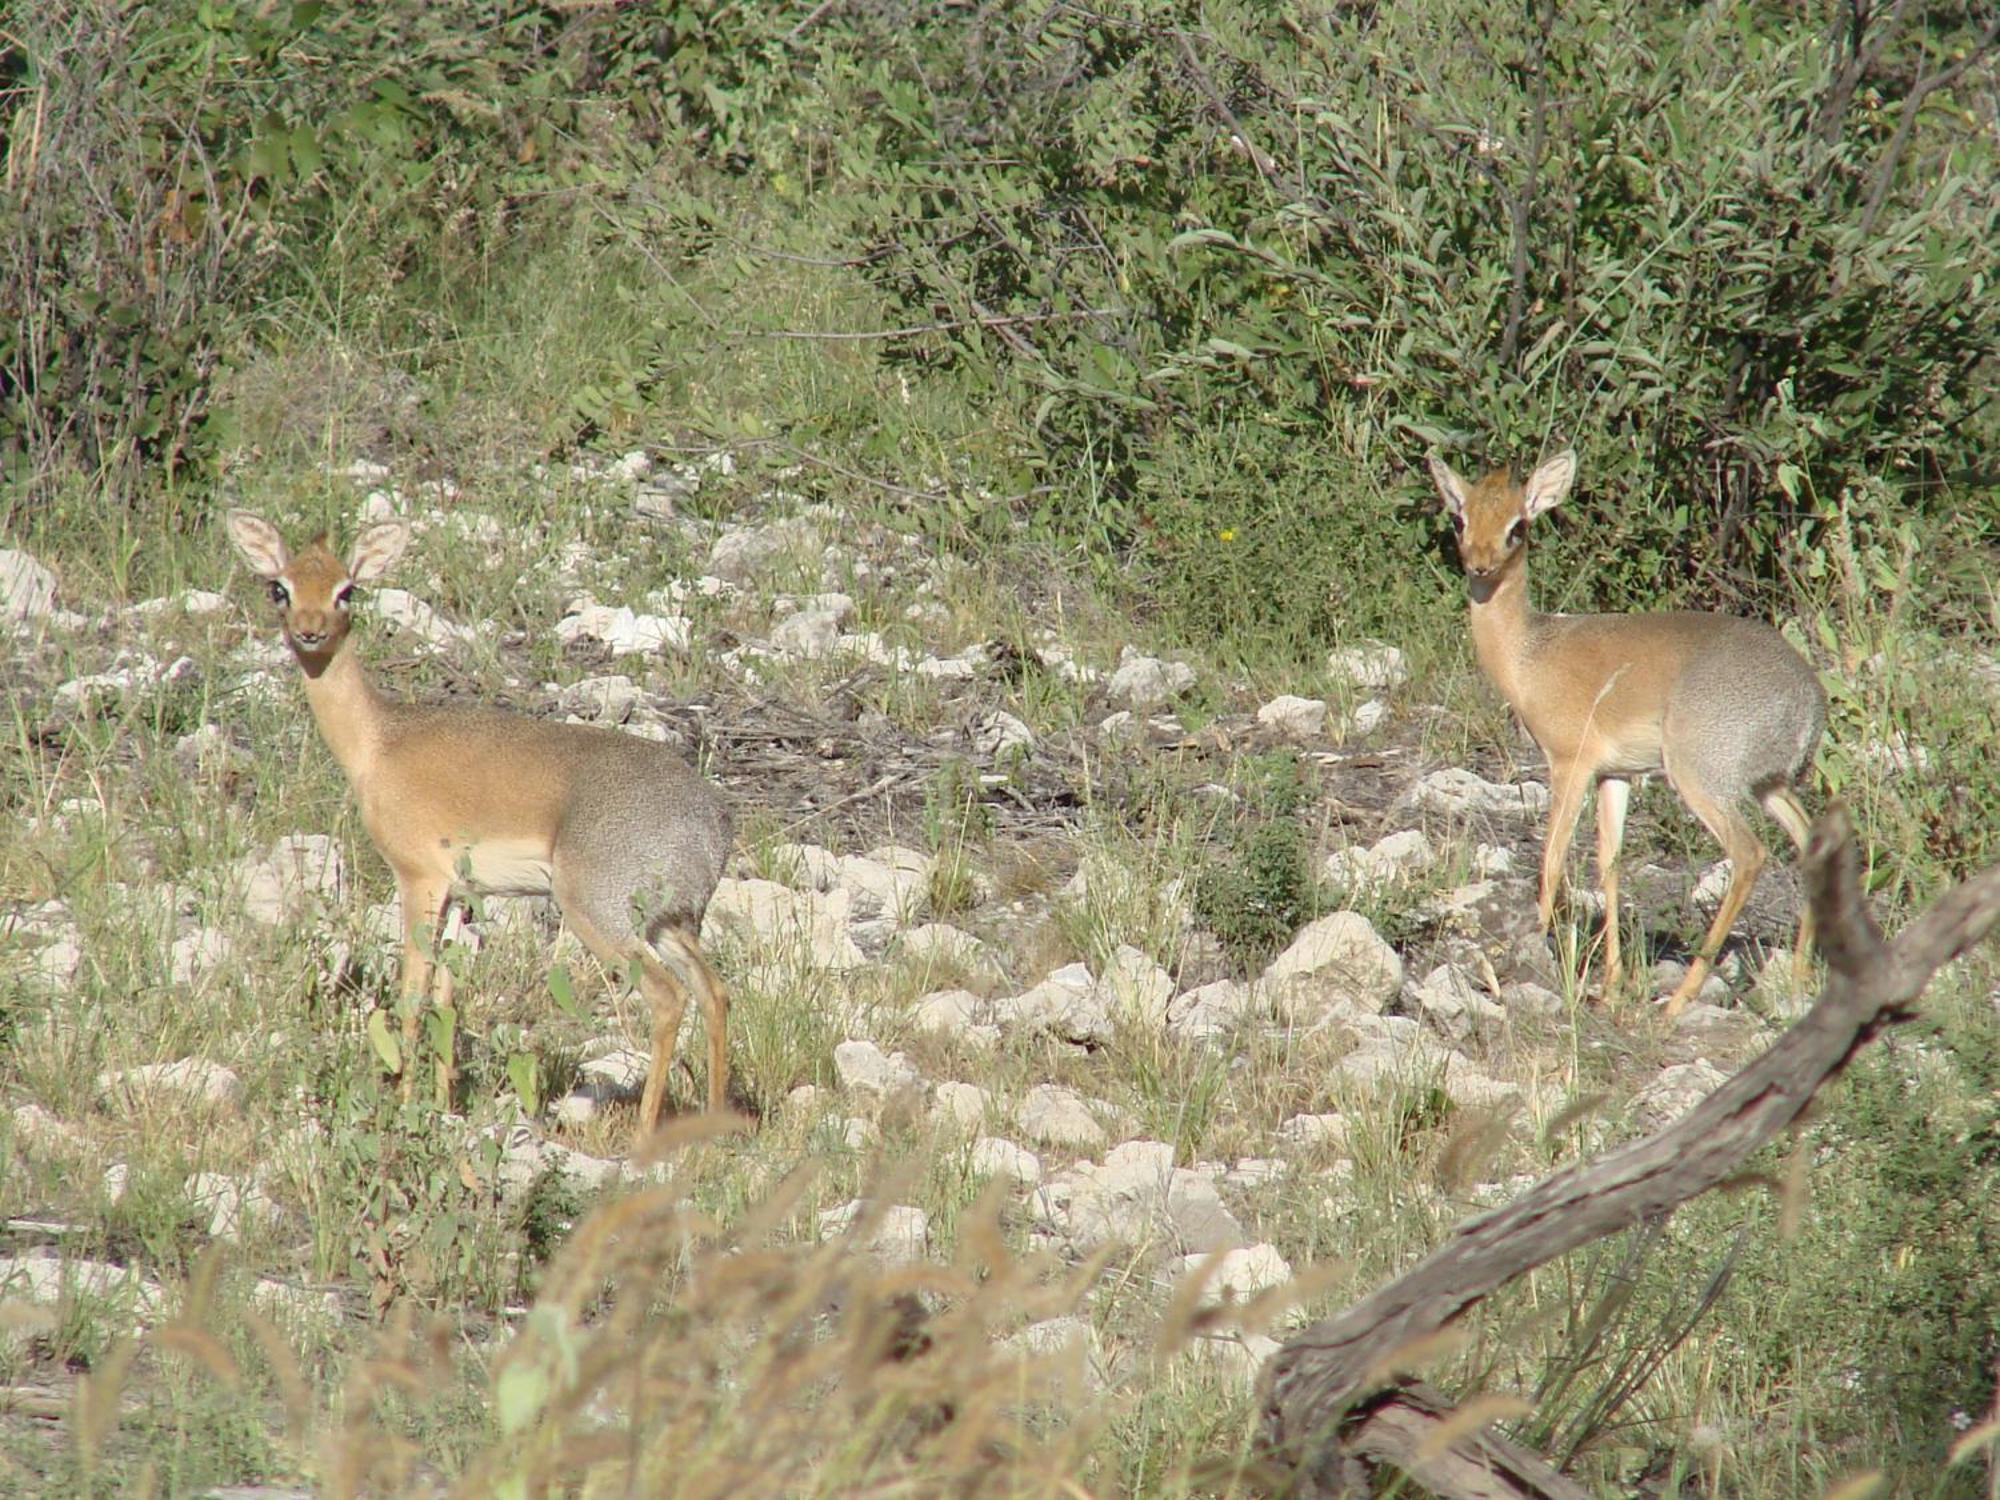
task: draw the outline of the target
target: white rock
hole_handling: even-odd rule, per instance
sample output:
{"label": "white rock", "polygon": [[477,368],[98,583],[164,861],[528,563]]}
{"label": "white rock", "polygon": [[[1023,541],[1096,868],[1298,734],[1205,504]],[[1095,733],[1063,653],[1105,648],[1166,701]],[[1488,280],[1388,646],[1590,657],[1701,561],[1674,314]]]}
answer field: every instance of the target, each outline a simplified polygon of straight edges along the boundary
{"label": "white rock", "polygon": [[246,1230],[269,1229],[283,1222],[283,1211],[259,1185],[218,1172],[197,1172],[189,1175],[183,1186],[183,1195],[192,1206],[209,1214],[208,1234],[213,1240],[241,1241]]}
{"label": "white rock", "polygon": [[1388,704],[1378,700],[1367,700],[1358,705],[1347,715],[1343,726],[1347,735],[1357,737],[1371,733],[1388,718],[1390,712]]}
{"label": "white rock", "polygon": [[922,1032],[988,1045],[998,1040],[1000,1031],[986,1020],[987,1002],[971,992],[961,989],[934,992],[922,998],[912,1007],[911,1020]]}
{"label": "white rock", "polygon": [[1377,1012],[1400,991],[1404,975],[1402,959],[1360,913],[1342,910],[1310,922],[1265,970],[1261,982],[1277,996],[1281,1013],[1289,1020],[1310,1022],[1343,1005],[1367,1012]]}
{"label": "white rock", "polygon": [[204,929],[176,939],[169,950],[170,975],[173,983],[192,986],[222,968],[229,960],[233,952],[233,944],[226,934],[214,929]]}
{"label": "white rock", "polygon": [[1728,1081],[1729,1075],[1704,1058],[1665,1068],[1633,1098],[1633,1109],[1649,1127],[1657,1128],[1682,1116]]}
{"label": "white rock", "polygon": [[1107,690],[1112,701],[1128,709],[1144,711],[1163,706],[1191,690],[1197,681],[1195,671],[1183,663],[1166,661],[1141,654],[1129,646],[1121,652],[1119,665],[1112,675]]}
{"label": "white rock", "polygon": [[1020,995],[991,1001],[989,1015],[1004,1030],[1040,1031],[1078,1045],[1103,1045],[1115,1036],[1115,1024],[1105,996],[1085,965],[1075,962],[1051,973],[1040,983]]}
{"label": "white rock", "polygon": [[843,972],[865,967],[869,961],[849,935],[850,896],[843,890],[823,893],[794,891],[769,880],[720,880],[703,922],[702,941],[710,945],[733,938],[746,943],[760,956],[779,956],[812,968]]}
{"label": "white rock", "polygon": [[1295,1149],[1311,1149],[1321,1147],[1345,1149],[1349,1140],[1349,1122],[1346,1116],[1338,1113],[1319,1113],[1292,1115],[1278,1126],[1276,1134],[1280,1141]]}
{"label": "white rock", "polygon": [[1410,998],[1440,1032],[1452,1041],[1464,1041],[1479,1033],[1493,1031],[1505,1025],[1508,1011],[1488,996],[1460,970],[1448,964],[1440,964],[1410,989]]}
{"label": "white rock", "polygon": [[860,1117],[845,1117],[833,1123],[840,1149],[853,1154],[866,1154],[880,1145],[882,1140],[880,1129],[870,1120]]}
{"label": "white rock", "polygon": [[339,903],[344,885],[344,858],[338,845],[327,835],[293,834],[279,838],[265,857],[250,857],[238,864],[236,877],[239,899],[249,919],[271,927],[288,923],[305,914],[315,902]]}
{"label": "white rock", "polygon": [[1135,715],[1129,710],[1119,710],[1108,715],[1099,722],[1098,731],[1100,738],[1108,743],[1124,742],[1135,738],[1139,732],[1139,723]]}
{"label": "white rock", "polygon": [[1245,1302],[1263,1291],[1289,1283],[1293,1277],[1293,1269],[1277,1249],[1266,1242],[1205,1254],[1190,1254],[1179,1258],[1170,1269],[1170,1278],[1176,1282],[1212,1264],[1196,1306],[1207,1308]]}
{"label": "white rock", "polygon": [[834,1067],[840,1086],[847,1091],[884,1096],[918,1085],[921,1081],[918,1071],[901,1052],[886,1056],[874,1042],[850,1039],[834,1047]]}
{"label": "white rock", "polygon": [[1023,720],[995,708],[981,716],[973,729],[972,744],[975,754],[997,762],[1014,755],[1022,755],[1032,751],[1035,741],[1033,733]]}
{"label": "white rock", "polygon": [[1712,913],[1719,907],[1726,894],[1732,875],[1732,862],[1726,858],[1707,867],[1696,883],[1690,895],[1690,902],[1701,910]]}
{"label": "white rock", "polygon": [[583,678],[563,689],[558,698],[558,705],[563,712],[585,720],[614,725],[626,722],[640,702],[641,691],[631,678],[623,674],[609,674]]}
{"label": "white rock", "polygon": [[29,972],[32,977],[46,988],[59,990],[67,987],[73,980],[83,961],[83,951],[79,943],[67,937],[58,938],[36,949]]}
{"label": "white rock", "polygon": [[831,611],[808,609],[794,613],[774,626],[771,633],[771,645],[779,654],[804,660],[817,660],[833,655],[837,650],[841,632],[839,618]]}
{"label": "white rock", "polygon": [[1473,850],[1471,865],[1473,875],[1487,879],[1513,875],[1519,862],[1514,852],[1507,847],[1488,843],[1479,843]]}
{"label": "white rock", "polygon": [[433,607],[403,589],[381,588],[374,592],[374,606],[378,615],[398,628],[416,636],[434,648],[447,648],[467,644],[479,638],[476,630],[447,621]]}
{"label": "white rock", "polygon": [[1323,878],[1351,892],[1376,893],[1406,882],[1423,873],[1436,861],[1437,853],[1426,833],[1412,829],[1389,834],[1367,849],[1351,847],[1333,851],[1323,865]]}
{"label": "white rock", "polygon": [[907,648],[890,642],[878,632],[844,632],[836,640],[836,650],[841,654],[859,657],[873,664],[890,668],[899,673],[914,672],[919,658]]}
{"label": "white rock", "polygon": [[[1074,1316],[1063,1316],[1031,1324],[1000,1342],[999,1348],[1026,1361],[1048,1362],[1065,1365],[1087,1395],[1099,1395],[1111,1386],[1111,1377],[1097,1335],[1088,1320]],[[1047,1382],[1038,1376],[1031,1388],[1041,1391]]]}
{"label": "white rock", "polygon": [[692,643],[692,624],[686,617],[636,614],[627,606],[612,607],[581,602],[556,623],[553,634],[565,645],[581,640],[597,640],[610,647],[614,654],[651,654],[667,649],[685,653]]}
{"label": "white rock", "polygon": [[846,856],[838,862],[837,884],[851,893],[852,910],[857,918],[870,919],[879,917],[899,925],[916,921],[928,902],[934,859],[920,851],[900,846],[883,846],[863,856]]}
{"label": "white rock", "polygon": [[780,599],[777,607],[785,614],[811,613],[832,616],[837,627],[844,627],[851,619],[855,610],[855,601],[847,593],[830,591]]}
{"label": "white rock", "polygon": [[[335,1331],[341,1323],[344,1309],[339,1293],[299,1288],[273,1278],[261,1277],[249,1288],[248,1301],[263,1315],[291,1328],[313,1332],[323,1337]],[[215,1500],[258,1500],[254,1493],[234,1494],[227,1490],[211,1490],[207,1494]],[[293,1494],[300,1500],[310,1500],[310,1492],[272,1489],[267,1500],[290,1500]]]}
{"label": "white rock", "polygon": [[768,863],[775,877],[787,885],[817,891],[830,891],[838,882],[842,859],[823,846],[803,843],[779,843],[770,847]]}
{"label": "white rock", "polygon": [[1257,1190],[1285,1180],[1291,1173],[1292,1163],[1279,1158],[1246,1158],[1238,1160],[1220,1179],[1225,1185],[1245,1191]]}
{"label": "white rock", "polygon": [[1109,1150],[1102,1165],[1080,1163],[1048,1180],[1034,1195],[1032,1209],[1040,1226],[1081,1250],[1115,1242],[1139,1246],[1163,1240],[1181,1252],[1229,1249],[1245,1243],[1241,1227],[1221,1202],[1212,1179],[1204,1173],[1175,1167],[1173,1147],[1160,1142],[1136,1141]]}
{"label": "white rock", "polygon": [[209,591],[190,589],[179,595],[146,600],[132,606],[129,613],[144,619],[156,619],[176,613],[199,617],[222,612],[229,608],[226,595]]}
{"label": "white rock", "polygon": [[896,945],[896,953],[908,962],[930,965],[947,965],[963,970],[970,970],[979,966],[986,957],[985,947],[976,937],[952,925],[940,923],[926,923],[900,933]]}
{"label": "white rock", "polygon": [[1030,1138],[1047,1145],[1087,1150],[1101,1149],[1108,1138],[1083,1096],[1065,1086],[1042,1084],[1030,1089],[1015,1110],[1015,1122]]}
{"label": "white rock", "polygon": [[818,532],[810,523],[798,520],[785,520],[760,526],[744,527],[724,533],[712,544],[706,572],[732,583],[747,584],[766,578],[775,565],[788,554],[799,555],[820,548]]}
{"label": "white rock", "polygon": [[56,588],[56,576],[29,553],[11,549],[0,549],[0,624],[25,622],[48,616],[53,611]]}
{"label": "white rock", "polygon": [[128,1267],[86,1259],[60,1257],[51,1251],[17,1256],[0,1256],[0,1305],[13,1298],[38,1305],[50,1305],[83,1297],[114,1304],[141,1318],[160,1316],[168,1304],[163,1288]]}
{"label": "white rock", "polygon": [[79,1153],[87,1147],[88,1139],[79,1129],[40,1105],[27,1103],[15,1107],[11,1113],[14,1142],[48,1153],[65,1155]]}
{"label": "white rock", "polygon": [[1259,1008],[1259,994],[1250,986],[1226,979],[1212,982],[1174,997],[1166,1009],[1167,1026],[1178,1036],[1187,1040],[1205,1040],[1225,1035],[1235,1030]]}
{"label": "white rock", "polygon": [[1150,1029],[1158,1027],[1167,1020],[1174,991],[1173,981],[1169,973],[1141,950],[1129,944],[1121,944],[1113,952],[1098,983],[1114,1015],[1134,1025]]}
{"label": "white rock", "polygon": [[972,1084],[947,1080],[936,1085],[932,1095],[931,1117],[934,1123],[950,1128],[975,1129],[983,1124],[991,1100],[987,1091]]}
{"label": "white rock", "polygon": [[135,1101],[158,1095],[177,1095],[192,1103],[232,1110],[240,1104],[244,1091],[240,1078],[229,1068],[200,1057],[189,1057],[175,1062],[152,1064],[121,1070],[108,1070],[97,1075],[96,1088],[101,1095],[119,1101]]}
{"label": "white rock", "polygon": [[1330,677],[1351,686],[1370,690],[1394,688],[1405,684],[1410,677],[1404,653],[1398,648],[1375,641],[1330,651],[1327,660],[1327,672]]}
{"label": "white rock", "polygon": [[1033,1153],[1013,1142],[997,1137],[981,1137],[973,1143],[969,1158],[969,1169],[975,1176],[1002,1178],[1030,1188],[1042,1181],[1043,1171],[1040,1161]]}
{"label": "white rock", "polygon": [[1325,700],[1286,695],[1281,695],[1260,707],[1257,712],[1257,722],[1289,738],[1304,740],[1318,736],[1324,730],[1329,710]]}
{"label": "white rock", "polygon": [[1463,768],[1446,768],[1428,774],[1418,782],[1412,793],[1412,802],[1420,810],[1461,818],[1470,816],[1539,818],[1548,812],[1551,800],[1548,786],[1537,782],[1503,784],[1490,782]]}
{"label": "white rock", "polygon": [[874,1214],[866,1200],[856,1199],[818,1214],[820,1238],[851,1237],[864,1232],[866,1237],[856,1242],[856,1248],[888,1264],[907,1264],[922,1260],[928,1245],[928,1216],[920,1209],[904,1205],[889,1206]]}

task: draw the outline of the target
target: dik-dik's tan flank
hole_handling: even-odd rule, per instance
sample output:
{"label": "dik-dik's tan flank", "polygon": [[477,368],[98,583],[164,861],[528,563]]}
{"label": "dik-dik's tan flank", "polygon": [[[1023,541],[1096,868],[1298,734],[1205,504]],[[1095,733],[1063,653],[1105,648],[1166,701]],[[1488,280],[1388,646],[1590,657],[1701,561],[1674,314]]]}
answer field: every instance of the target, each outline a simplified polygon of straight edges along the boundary
{"label": "dik-dik's tan flank", "polygon": [[730,819],[715,789],[663,745],[613,730],[547,722],[481,706],[423,707],[394,702],[377,693],[348,643],[352,589],[382,578],[404,550],[410,528],[396,520],[364,530],[345,566],[319,537],[293,555],[270,522],[240,509],[227,517],[228,535],[279,605],[284,636],[304,674],[307,698],[322,736],[351,783],[367,831],[397,878],[405,926],[403,1066],[411,1068],[418,1007],[433,979],[427,939],[462,884],[487,895],[553,895],[571,929],[614,974],[634,960],[652,1019],[651,1061],[640,1110],[642,1131],[657,1124],[672,1052],[690,989],[703,1009],[708,1041],[708,1107],[724,1108],[727,1079],[725,989],[697,945],[701,920],[731,846]]}
{"label": "dik-dik's tan flank", "polygon": [[[1553,801],[1541,870],[1539,912],[1544,932],[1549,928],[1564,862],[1587,792],[1597,786],[1599,872],[1604,901],[1605,987],[1609,993],[1620,975],[1617,865],[1632,777],[1662,770],[1685,804],[1721,844],[1732,865],[1729,886],[1705,938],[1666,1009],[1676,1015],[1699,989],[1761,871],[1767,852],[1742,811],[1755,798],[1803,850],[1809,822],[1792,784],[1814,754],[1825,721],[1825,698],[1813,670],[1771,627],[1759,621],[1695,612],[1625,615],[1541,615],[1528,603],[1527,523],[1565,500],[1575,476],[1575,454],[1566,452],[1543,463],[1522,487],[1501,471],[1470,485],[1436,456],[1430,469],[1453,520],[1468,581],[1472,635],[1481,666],[1523,721],[1549,762]],[[1800,952],[1809,940],[1809,925],[1801,924]]]}

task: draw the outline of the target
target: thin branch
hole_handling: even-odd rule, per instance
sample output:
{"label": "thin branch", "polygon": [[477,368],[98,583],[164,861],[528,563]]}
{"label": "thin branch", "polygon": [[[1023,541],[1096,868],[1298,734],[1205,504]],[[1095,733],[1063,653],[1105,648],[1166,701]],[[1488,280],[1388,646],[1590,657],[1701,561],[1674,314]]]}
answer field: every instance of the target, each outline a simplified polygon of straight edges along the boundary
{"label": "thin branch", "polygon": [[1530,269],[1529,234],[1538,186],[1539,171],[1546,149],[1549,94],[1547,56],[1556,18],[1556,0],[1550,0],[1540,7],[1540,22],[1531,51],[1534,79],[1529,141],[1524,182],[1518,191],[1506,194],[1512,241],[1508,311],[1499,352],[1499,364],[1510,369],[1514,366],[1526,309]]}
{"label": "thin branch", "polygon": [[1913,135],[1921,108],[1929,95],[1954,83],[2000,41],[2000,12],[1996,14],[1982,35],[1957,62],[1917,81],[1903,100],[1895,133],[1875,171],[1870,194],[1859,225],[1859,234],[1864,239],[1870,234],[1891,190],[1897,166]]}
{"label": "thin branch", "polygon": [[767,330],[748,329],[728,330],[728,336],[749,339],[782,339],[812,341],[869,341],[901,338],[968,327],[982,327],[1000,331],[1018,325],[1121,315],[1122,309],[1093,308],[1040,314],[998,315],[982,311],[977,316],[878,330]]}

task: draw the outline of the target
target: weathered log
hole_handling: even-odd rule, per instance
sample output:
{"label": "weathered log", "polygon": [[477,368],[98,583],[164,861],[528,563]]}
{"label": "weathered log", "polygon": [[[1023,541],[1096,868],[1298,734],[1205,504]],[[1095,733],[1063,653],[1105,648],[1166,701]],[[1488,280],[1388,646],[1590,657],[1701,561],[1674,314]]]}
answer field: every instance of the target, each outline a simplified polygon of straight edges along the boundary
{"label": "weathered log", "polygon": [[1273,1356],[1262,1377],[1262,1439],[1267,1454],[1294,1474],[1297,1495],[1347,1495],[1370,1465],[1388,1464],[1452,1500],[1531,1496],[1567,1500],[1583,1492],[1540,1460],[1494,1437],[1460,1431],[1441,1397],[1400,1377],[1410,1355],[1493,1291],[1550,1260],[1614,1232],[1668,1215],[1680,1204],[1738,1175],[1747,1159],[1795,1122],[1817,1091],[1884,1027],[1905,1019],[1933,973],[2000,923],[2000,866],[1956,886],[1887,944],[1864,904],[1851,824],[1839,805],[1820,818],[1809,842],[1803,873],[1828,975],[1821,998],[1766,1052],[1672,1125],[1596,1160],[1557,1172],[1508,1204],[1466,1219],[1419,1266],[1339,1314],[1301,1331]]}

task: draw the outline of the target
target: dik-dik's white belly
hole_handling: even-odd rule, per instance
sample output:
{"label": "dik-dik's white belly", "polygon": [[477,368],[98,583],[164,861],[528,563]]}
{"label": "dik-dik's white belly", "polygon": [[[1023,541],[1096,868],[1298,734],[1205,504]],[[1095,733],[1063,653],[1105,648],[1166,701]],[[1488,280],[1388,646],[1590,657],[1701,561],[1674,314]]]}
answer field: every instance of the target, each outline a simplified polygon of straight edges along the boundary
{"label": "dik-dik's white belly", "polygon": [[550,894],[552,871],[550,852],[545,844],[533,841],[489,839],[459,844],[453,851],[453,873],[456,881],[482,894],[502,896],[536,896]]}

